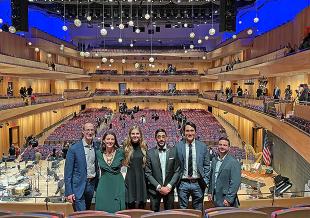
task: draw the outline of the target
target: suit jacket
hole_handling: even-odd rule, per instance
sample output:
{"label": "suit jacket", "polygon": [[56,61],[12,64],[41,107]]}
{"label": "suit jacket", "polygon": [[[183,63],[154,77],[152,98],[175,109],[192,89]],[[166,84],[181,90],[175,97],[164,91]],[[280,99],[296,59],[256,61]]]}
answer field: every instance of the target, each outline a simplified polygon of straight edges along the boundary
{"label": "suit jacket", "polygon": [[238,206],[239,203],[237,198],[237,194],[241,181],[241,167],[239,162],[235,158],[228,154],[227,154],[219,170],[216,183],[216,189],[215,186],[215,174],[216,164],[219,158],[215,157],[212,159],[211,170],[211,176],[208,194],[212,194],[212,196],[215,196],[215,206],[224,206],[223,202],[225,198],[232,206]]}
{"label": "suit jacket", "polygon": [[157,193],[156,189],[159,185],[163,186],[167,186],[169,183],[172,187],[172,191],[175,187],[175,186],[179,179],[180,174],[180,166],[178,158],[177,151],[176,147],[171,147],[166,149],[166,165],[165,180],[163,180],[162,175],[162,170],[159,157],[159,152],[157,148],[153,148],[148,151],[147,154],[147,163],[146,167],[145,172],[146,177],[149,183],[148,188],[149,193],[155,195]]}
{"label": "suit jacket", "polygon": [[[200,185],[202,186],[203,190],[207,187],[209,183],[210,171],[210,157],[209,150],[206,144],[198,140],[195,140],[196,156],[197,171],[201,179],[201,181]],[[180,179],[182,178],[184,171],[184,166],[186,162],[186,144],[185,140],[181,140],[176,146],[177,148],[177,152],[179,157],[181,170],[180,171]]]}
{"label": "suit jacket", "polygon": [[[74,194],[76,198],[76,199],[80,199],[82,196],[84,192],[86,186],[87,180],[87,166],[84,148],[82,140],[81,140],[70,146],[68,151],[66,157],[64,173],[65,187],[65,196],[70,196],[68,195]],[[95,167],[96,173],[95,182],[97,185],[99,175],[99,171],[97,159],[96,154],[95,155]],[[94,143],[94,145],[95,153],[98,148],[97,144]]]}

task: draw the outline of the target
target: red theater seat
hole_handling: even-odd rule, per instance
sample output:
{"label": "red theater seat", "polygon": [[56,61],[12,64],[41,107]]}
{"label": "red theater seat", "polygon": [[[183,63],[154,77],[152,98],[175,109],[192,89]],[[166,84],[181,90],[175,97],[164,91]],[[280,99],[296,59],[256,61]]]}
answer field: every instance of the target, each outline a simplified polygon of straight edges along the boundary
{"label": "red theater seat", "polygon": [[136,209],[130,209],[128,210],[124,210],[116,212],[115,214],[121,214],[128,215],[132,218],[139,218],[143,215],[150,214],[150,213],[154,213],[154,212],[150,210]]}
{"label": "red theater seat", "polygon": [[298,208],[293,208],[285,209],[273,212],[271,216],[273,218],[306,218],[310,217],[310,207],[300,207]]}

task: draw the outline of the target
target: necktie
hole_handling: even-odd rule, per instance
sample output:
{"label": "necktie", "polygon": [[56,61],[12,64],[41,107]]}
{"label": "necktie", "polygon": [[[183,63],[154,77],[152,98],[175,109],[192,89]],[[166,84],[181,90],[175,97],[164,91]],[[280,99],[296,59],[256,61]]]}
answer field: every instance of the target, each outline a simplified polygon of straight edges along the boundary
{"label": "necktie", "polygon": [[159,146],[158,150],[161,152],[165,152],[167,150],[164,148],[160,148]]}
{"label": "necktie", "polygon": [[188,176],[191,177],[192,177],[193,173],[193,164],[192,149],[192,144],[189,144],[189,149],[188,164]]}

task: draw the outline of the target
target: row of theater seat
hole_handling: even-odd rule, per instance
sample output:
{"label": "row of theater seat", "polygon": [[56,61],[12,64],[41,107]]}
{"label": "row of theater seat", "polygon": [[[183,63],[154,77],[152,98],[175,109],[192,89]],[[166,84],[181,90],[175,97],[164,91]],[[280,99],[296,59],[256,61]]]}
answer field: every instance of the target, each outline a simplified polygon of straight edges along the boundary
{"label": "row of theater seat", "polygon": [[288,122],[300,129],[301,129],[306,132],[310,134],[310,121],[304,119],[296,116],[289,116],[291,117],[284,119]]}
{"label": "row of theater seat", "polygon": [[54,149],[56,149],[56,153],[55,151],[56,156],[61,157],[62,155],[62,145],[58,144],[54,145],[49,145],[45,144],[43,145],[39,145],[39,146],[34,148],[30,146],[26,147],[22,154],[22,160],[24,161],[35,160],[35,154],[36,152],[40,152],[42,156],[42,157],[40,158],[45,159],[51,154],[52,154]]}
{"label": "row of theater seat", "polygon": [[[111,124],[112,129],[116,134],[117,138],[120,143],[124,141],[128,134],[130,128],[135,125],[140,126],[143,132],[143,136],[149,148],[155,146],[154,133],[159,128],[163,128],[167,131],[168,139],[168,144],[175,144],[175,142],[180,140],[181,136],[177,128],[177,123],[172,120],[171,115],[168,111],[162,110],[156,110],[144,109],[134,114],[132,117],[128,115],[126,116],[125,120],[119,120],[125,116],[117,112],[113,117]],[[100,138],[110,127],[109,125],[101,131],[98,135]],[[152,119],[152,115],[157,114],[159,118],[158,120]],[[141,116],[145,117],[145,122],[142,122]]]}
{"label": "row of theater seat", "polygon": [[124,71],[124,75],[164,75],[162,76],[167,75],[198,75],[198,71],[196,70],[178,70],[172,73],[164,72],[166,71],[162,71],[156,70],[158,71]]}
{"label": "row of theater seat", "polygon": [[[221,207],[206,209],[203,215],[201,211],[190,209],[176,209],[168,210],[160,212],[155,212],[148,210],[137,209],[125,210],[112,214],[102,211],[88,211],[74,212],[66,217],[73,218],[83,217],[92,218],[161,218],[230,218],[306,218],[310,217],[310,208],[308,204],[303,206],[299,207],[288,208],[276,206],[257,207],[255,208],[243,209],[228,207]],[[22,213],[14,213],[6,211],[0,211],[0,217],[7,218],[11,218],[15,217],[22,218],[31,218],[29,217],[35,218],[39,217],[52,218],[63,218],[65,217],[64,213],[58,212],[46,211],[42,211]]]}
{"label": "row of theater seat", "polygon": [[187,120],[191,121],[195,123],[197,127],[197,135],[200,140],[206,142],[217,142],[219,138],[226,135],[225,129],[222,126],[213,115],[213,114],[205,110],[195,109],[197,110],[182,110],[182,114],[186,116]]}
{"label": "row of theater seat", "polygon": [[[126,92],[125,95],[136,96],[162,96],[181,95],[198,95],[199,93],[197,89],[179,90],[171,91],[167,90],[149,89],[133,89],[131,90]],[[111,95],[113,96],[118,95],[118,91],[117,90],[101,89],[96,89],[94,94],[92,95],[97,96],[107,96]]]}
{"label": "row of theater seat", "polygon": [[[35,95],[36,97],[35,103],[34,101],[33,104],[37,104],[48,103],[52,102],[63,101],[64,100],[61,95],[51,95],[53,94],[48,95],[44,94],[45,95]],[[20,98],[15,100],[17,101],[16,102],[1,104],[0,105],[0,110],[4,110],[21,107],[26,106],[25,102]],[[32,102],[29,102],[29,106],[31,103]]]}
{"label": "row of theater seat", "polygon": [[75,141],[81,139],[81,135],[82,125],[88,122],[93,123],[97,129],[98,125],[98,118],[103,118],[106,114],[111,113],[111,110],[105,109],[87,109],[76,116],[72,118],[65,123],[62,124],[53,131],[48,137],[46,141],[46,144],[51,144],[51,142],[59,143],[60,142],[61,143],[69,141]]}

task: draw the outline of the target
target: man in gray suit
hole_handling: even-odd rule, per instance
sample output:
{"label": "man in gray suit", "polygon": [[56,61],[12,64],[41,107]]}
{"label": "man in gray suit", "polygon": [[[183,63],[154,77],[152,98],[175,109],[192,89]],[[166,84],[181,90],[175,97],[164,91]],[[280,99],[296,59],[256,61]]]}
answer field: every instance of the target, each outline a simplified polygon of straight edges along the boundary
{"label": "man in gray suit", "polygon": [[239,188],[241,181],[241,168],[240,164],[234,157],[229,154],[230,144],[229,138],[224,137],[220,137],[218,144],[218,152],[219,156],[212,159],[211,170],[211,175],[209,188],[208,193],[209,200],[213,200],[215,207],[221,207],[225,206],[229,207],[232,206],[236,207],[240,204],[237,196],[237,192]]}
{"label": "man in gray suit", "polygon": [[160,204],[162,198],[164,205],[164,210],[173,209],[174,201],[174,190],[175,186],[178,181],[179,177],[179,173],[180,167],[176,149],[175,147],[168,147],[166,143],[167,139],[167,135],[165,129],[159,129],[155,131],[155,136],[157,143],[157,147],[150,149],[147,154],[147,163],[145,171],[146,177],[149,183],[148,189],[150,196],[150,201],[151,209],[157,213],[160,209]]}
{"label": "man in gray suit", "polygon": [[194,209],[201,210],[203,209],[203,205],[204,193],[206,188],[209,183],[210,165],[209,151],[206,144],[200,141],[195,139],[196,135],[196,125],[191,122],[186,122],[183,128],[185,139],[180,142],[176,145],[179,158],[180,162],[181,170],[180,181],[177,188],[179,198],[180,208],[187,208],[189,201],[189,197],[192,196],[192,205]]}

